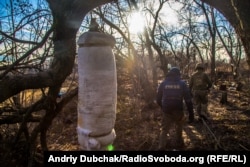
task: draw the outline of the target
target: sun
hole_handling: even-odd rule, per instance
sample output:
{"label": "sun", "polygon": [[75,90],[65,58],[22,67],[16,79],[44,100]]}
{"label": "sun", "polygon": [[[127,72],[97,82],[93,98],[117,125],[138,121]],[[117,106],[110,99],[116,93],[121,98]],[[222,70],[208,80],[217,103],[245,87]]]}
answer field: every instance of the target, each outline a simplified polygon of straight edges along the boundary
{"label": "sun", "polygon": [[139,34],[143,32],[145,25],[145,19],[140,12],[135,12],[133,13],[129,16],[128,21],[129,29],[130,33],[137,34]]}

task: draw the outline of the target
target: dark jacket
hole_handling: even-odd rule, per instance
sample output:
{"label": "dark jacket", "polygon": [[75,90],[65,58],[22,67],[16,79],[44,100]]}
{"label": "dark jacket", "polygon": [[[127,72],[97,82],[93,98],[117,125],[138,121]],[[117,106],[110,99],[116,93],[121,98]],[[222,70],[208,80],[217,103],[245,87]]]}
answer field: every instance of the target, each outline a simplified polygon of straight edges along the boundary
{"label": "dark jacket", "polygon": [[164,81],[159,85],[157,95],[157,104],[161,106],[163,111],[166,112],[169,110],[183,110],[183,99],[185,102],[189,113],[193,114],[193,106],[190,91],[186,83],[182,80],[181,80],[179,75],[174,75],[169,73]]}

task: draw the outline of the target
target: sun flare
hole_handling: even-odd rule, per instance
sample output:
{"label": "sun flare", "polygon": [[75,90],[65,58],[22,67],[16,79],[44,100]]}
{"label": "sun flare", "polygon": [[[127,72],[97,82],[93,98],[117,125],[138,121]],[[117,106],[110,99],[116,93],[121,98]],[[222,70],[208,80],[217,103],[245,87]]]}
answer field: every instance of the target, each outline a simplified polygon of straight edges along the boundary
{"label": "sun flare", "polygon": [[145,20],[144,18],[140,12],[134,12],[136,13],[132,13],[129,17],[128,19],[129,29],[130,33],[139,34],[137,33],[142,33],[144,29],[145,25]]}

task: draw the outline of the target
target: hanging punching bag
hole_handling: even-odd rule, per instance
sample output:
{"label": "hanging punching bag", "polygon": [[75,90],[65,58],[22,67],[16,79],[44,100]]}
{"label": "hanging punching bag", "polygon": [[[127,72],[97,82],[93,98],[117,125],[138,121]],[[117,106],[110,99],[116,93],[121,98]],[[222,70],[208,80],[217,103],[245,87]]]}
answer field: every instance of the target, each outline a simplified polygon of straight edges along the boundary
{"label": "hanging punching bag", "polygon": [[116,67],[114,55],[112,49],[115,44],[115,39],[110,35],[98,32],[84,32],[79,38],[78,43],[79,47],[78,52],[78,69],[79,81],[78,104],[78,124],[77,128],[78,136],[78,141],[82,150],[106,150],[107,147],[112,144],[116,136],[114,127],[116,116],[117,90],[117,86]]}

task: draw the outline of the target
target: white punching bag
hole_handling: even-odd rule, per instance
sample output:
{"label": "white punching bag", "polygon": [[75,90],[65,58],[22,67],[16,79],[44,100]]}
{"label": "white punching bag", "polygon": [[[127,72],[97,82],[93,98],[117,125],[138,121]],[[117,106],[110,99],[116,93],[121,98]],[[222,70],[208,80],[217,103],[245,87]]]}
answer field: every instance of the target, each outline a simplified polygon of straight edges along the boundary
{"label": "white punching bag", "polygon": [[79,38],[78,43],[79,47],[78,52],[78,69],[79,81],[78,104],[78,124],[77,128],[78,136],[78,141],[82,150],[106,150],[108,146],[112,144],[116,136],[114,128],[116,116],[117,90],[117,86],[116,67],[114,55],[112,49],[115,44],[115,40],[113,36],[98,32],[84,32]]}

